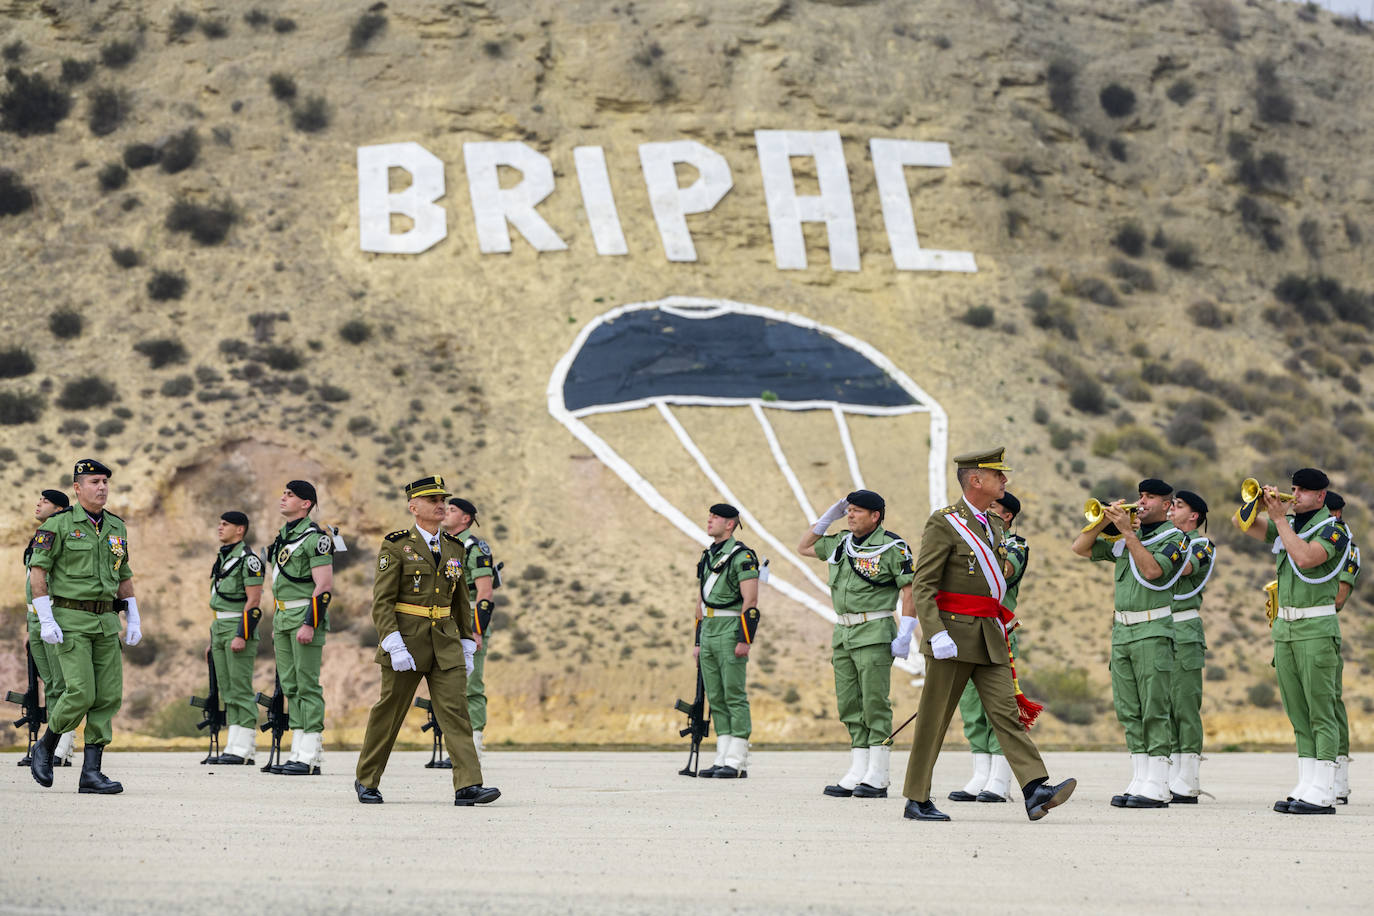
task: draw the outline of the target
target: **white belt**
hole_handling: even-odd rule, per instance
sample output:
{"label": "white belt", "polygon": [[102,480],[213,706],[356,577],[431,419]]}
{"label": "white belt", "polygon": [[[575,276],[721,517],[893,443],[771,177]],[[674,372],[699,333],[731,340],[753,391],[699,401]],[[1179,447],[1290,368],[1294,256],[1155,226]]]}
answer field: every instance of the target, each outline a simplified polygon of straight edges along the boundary
{"label": "white belt", "polygon": [[705,618],[724,617],[740,617],[741,611],[735,611],[705,607],[703,613]]}
{"label": "white belt", "polygon": [[894,617],[894,611],[890,611],[852,614],[837,614],[837,623],[848,626],[854,626],[869,621]]}
{"label": "white belt", "polygon": [[1320,606],[1300,608],[1290,607],[1280,607],[1278,617],[1286,621],[1294,621],[1302,619],[1335,615],[1337,613],[1334,603]]}
{"label": "white belt", "polygon": [[242,612],[228,611],[216,611],[216,620],[238,619],[242,616]]}
{"label": "white belt", "polygon": [[1171,607],[1166,607],[1137,611],[1115,611],[1115,621],[1125,625],[1131,625],[1168,618],[1172,615]]}
{"label": "white belt", "polygon": [[310,598],[285,601],[275,601],[277,609],[294,609],[308,606],[312,603]]}
{"label": "white belt", "polygon": [[1173,613],[1173,618],[1175,622],[1181,622],[1200,618],[1199,612],[1196,608],[1189,610],[1181,611]]}

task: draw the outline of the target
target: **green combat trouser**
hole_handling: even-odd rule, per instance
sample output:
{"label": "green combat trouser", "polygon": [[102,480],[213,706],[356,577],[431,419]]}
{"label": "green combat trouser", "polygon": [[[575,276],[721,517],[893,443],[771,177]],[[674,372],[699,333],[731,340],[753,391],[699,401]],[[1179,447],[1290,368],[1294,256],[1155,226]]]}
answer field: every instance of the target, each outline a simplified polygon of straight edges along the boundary
{"label": "green combat trouser", "polygon": [[1169,637],[1157,636],[1112,646],[1110,665],[1115,711],[1124,729],[1127,748],[1131,754],[1145,753],[1153,757],[1166,757],[1170,754],[1172,677],[1175,665],[1173,640]]}
{"label": "green combat trouser", "polygon": [[850,649],[837,645],[831,650],[839,719],[849,730],[852,748],[869,747],[881,744],[892,732],[892,708],[890,700],[890,684],[893,659],[888,641]]}
{"label": "green combat trouser", "polygon": [[307,733],[323,732],[325,703],[320,678],[322,651],[326,636],[326,626],[318,627],[311,642],[303,646],[294,638],[301,625],[299,612],[293,618],[282,619],[292,612],[277,611],[273,621],[273,638],[277,673],[288,701],[289,728]]}
{"label": "green combat trouser", "polygon": [[1335,708],[1338,725],[1338,756],[1349,756],[1349,730],[1347,710],[1343,700],[1343,660],[1338,651],[1337,680],[1336,686],[1337,692]]}
{"label": "green combat trouser", "polygon": [[240,622],[235,619],[214,620],[211,629],[210,648],[220,697],[225,711],[227,724],[253,729],[257,728],[257,709],[252,681],[257,648],[260,640],[256,637],[246,640],[245,648],[236,654],[229,648]]}
{"label": "green combat trouser", "polygon": [[[1003,753],[995,732],[989,721],[973,680],[971,678],[962,692],[958,706],[963,726],[963,731],[972,753],[981,754],[1002,755]],[[1010,646],[1013,657],[1017,654],[1018,635],[1014,631],[1010,637]]]}
{"label": "green combat trouser", "polygon": [[115,613],[96,614],[86,611],[54,607],[53,611],[55,620],[63,632],[63,642],[51,648],[56,648],[65,688],[57,703],[48,707],[49,727],[55,734],[73,731],[84,717],[86,721],[83,737],[87,746],[104,747],[112,740],[112,718],[122,704],[122,659],[119,641],[119,619]]}
{"label": "green combat trouser", "polygon": [[1201,643],[1175,643],[1175,667],[1171,680],[1171,754],[1201,754],[1203,742],[1203,730],[1200,712],[1202,701],[1205,646]]}
{"label": "green combat trouser", "polygon": [[44,705],[50,710],[65,691],[65,683],[62,673],[59,658],[59,646],[46,644],[41,638],[41,624],[35,613],[28,613],[28,633],[30,648],[40,678],[44,685]]}
{"label": "green combat trouser", "polygon": [[473,660],[473,672],[467,677],[466,698],[471,726],[474,731],[485,731],[487,719],[487,699],[483,680],[485,659],[487,652],[488,637],[483,636],[483,647],[475,652]]}
{"label": "green combat trouser", "polygon": [[1340,727],[1337,705],[1340,694],[1340,639],[1336,637],[1320,637],[1293,641],[1275,641],[1274,665],[1283,704],[1294,730],[1298,756],[1334,761],[1338,752]]}
{"label": "green combat trouser", "polygon": [[750,709],[746,689],[747,657],[735,657],[734,650],[739,640],[739,617],[727,617],[718,622],[713,618],[703,620],[699,656],[705,693],[710,705],[712,723],[718,736],[750,737],[752,728]]}

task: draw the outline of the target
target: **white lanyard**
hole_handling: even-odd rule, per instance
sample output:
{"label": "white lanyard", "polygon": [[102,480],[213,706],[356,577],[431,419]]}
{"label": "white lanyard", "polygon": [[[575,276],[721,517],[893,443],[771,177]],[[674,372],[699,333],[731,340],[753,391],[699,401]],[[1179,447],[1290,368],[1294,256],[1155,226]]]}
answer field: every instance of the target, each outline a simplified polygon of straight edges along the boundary
{"label": "white lanyard", "polygon": [[[1169,591],[1182,575],[1187,562],[1180,563],[1178,570],[1170,580],[1162,585],[1153,585],[1141,576],[1133,556],[1127,555],[1130,570],[1133,576],[1140,585],[1152,591]],[[1141,541],[1142,546],[1147,548],[1168,538],[1174,534],[1182,534],[1174,527],[1170,525],[1146,540]],[[1115,557],[1120,557],[1127,553],[1124,538],[1114,544],[1112,550]]]}
{"label": "white lanyard", "polygon": [[[1185,594],[1175,594],[1172,596],[1174,601],[1181,601],[1189,599],[1201,593],[1207,584],[1214,570],[1216,565],[1214,557],[1208,566],[1205,576],[1195,589]],[[1201,544],[1210,545],[1210,541],[1205,537],[1200,537],[1189,542],[1188,547],[1190,554],[1194,545]],[[1188,561],[1187,558],[1185,558],[1185,567]]]}
{"label": "white lanyard", "polygon": [[[1283,562],[1286,558],[1295,576],[1302,581],[1310,585],[1324,584],[1337,576],[1342,570],[1349,555],[1354,536],[1347,538],[1346,549],[1340,560],[1329,574],[1320,578],[1309,578],[1302,573],[1287,553],[1281,538],[1275,540],[1272,552],[1276,555],[1281,555],[1277,565],[1281,568]],[[1298,537],[1309,541],[1319,532],[1338,521],[1334,516],[1330,516],[1320,524],[1314,527],[1305,534],[1299,533]]]}

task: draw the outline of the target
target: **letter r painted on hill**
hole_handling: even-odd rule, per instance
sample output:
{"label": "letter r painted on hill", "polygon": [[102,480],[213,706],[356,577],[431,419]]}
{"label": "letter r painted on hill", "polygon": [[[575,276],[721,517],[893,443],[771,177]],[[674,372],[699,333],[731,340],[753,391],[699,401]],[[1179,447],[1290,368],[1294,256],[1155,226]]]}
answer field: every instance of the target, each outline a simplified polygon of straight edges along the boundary
{"label": "letter r painted on hill", "polygon": [[[393,254],[417,254],[429,249],[446,236],[446,210],[434,202],[445,194],[444,163],[415,142],[398,143],[359,147],[357,152],[360,245],[363,251]],[[400,192],[391,193],[389,172],[392,167],[406,170],[411,176],[411,184]],[[412,227],[404,232],[392,233],[391,217],[394,213],[407,217],[412,221]]]}
{"label": "letter r painted on hill", "polygon": [[[485,253],[506,253],[512,251],[508,225],[513,225],[537,251],[566,251],[567,245],[536,211],[536,206],[553,192],[556,183],[550,159],[522,142],[470,142],[462,144],[480,252]],[[500,186],[499,166],[514,168],[522,174],[522,180],[508,189]]]}

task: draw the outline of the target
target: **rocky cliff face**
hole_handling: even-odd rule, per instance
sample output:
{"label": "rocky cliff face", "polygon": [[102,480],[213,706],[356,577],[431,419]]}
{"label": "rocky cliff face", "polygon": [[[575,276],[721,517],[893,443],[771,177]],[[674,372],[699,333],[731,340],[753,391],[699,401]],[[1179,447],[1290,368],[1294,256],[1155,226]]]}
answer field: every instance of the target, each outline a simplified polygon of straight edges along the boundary
{"label": "rocky cliff face", "polygon": [[[6,6],[0,191],[3,462],[8,633],[22,628],[18,555],[38,489],[65,485],[74,459],[91,453],[117,468],[110,507],[129,520],[148,645],[129,653],[121,730],[161,740],[186,730],[185,696],[199,682],[214,521],[229,506],[250,512],[256,541],[270,540],[281,483],[303,475],[320,484],[323,517],[349,540],[325,666],[332,736],[355,740],[376,686],[369,598],[376,538],[406,522],[401,485],[438,472],[474,501],[508,573],[489,668],[493,741],[659,743],[674,736],[671,699],[692,689],[689,603],[698,548],[548,413],[553,368],[586,325],[613,307],[683,295],[751,304],[824,323],[874,347],[947,411],[950,450],[1007,443],[1034,561],[1022,593],[1026,678],[1048,703],[1046,741],[1115,742],[1106,678],[1108,577],[1067,554],[1085,496],[1128,496],[1139,476],[1162,476],[1207,496],[1224,565],[1209,590],[1209,742],[1285,742],[1288,728],[1275,704],[1260,593],[1269,561],[1242,549],[1225,524],[1244,475],[1274,481],[1301,464],[1328,467],[1363,531],[1374,482],[1368,451],[1371,302],[1368,146],[1371,40],[1365,26],[1284,2],[932,2],[452,3],[214,6],[52,0]],[[757,742],[837,741],[825,621],[771,589],[752,679]],[[806,268],[781,270],[756,130],[839,133],[860,269],[834,270],[839,224],[802,223]],[[414,142],[442,163],[444,238],[418,255],[368,253],[360,242],[358,147]],[[670,411],[735,492],[787,546],[807,527],[752,415],[702,406]],[[848,420],[864,481],[890,498],[889,527],[915,538],[929,508],[930,424],[915,416]],[[476,166],[464,144],[517,143],[549,164],[552,189],[536,210],[563,250],[516,223],[509,253],[483,253]],[[721,493],[653,409],[588,418],[587,425],[695,522]],[[685,216],[696,260],[670,261],[643,145],[693,140],[725,163],[730,187],[711,208]],[[898,270],[885,219],[873,138],[949,144],[949,165],[903,170],[921,246],[972,253],[978,272]],[[853,475],[832,415],[769,411],[804,494],[819,508],[851,489]],[[627,254],[601,255],[576,148],[600,147]],[[1368,616],[1359,594],[1344,614],[1350,702],[1370,708]],[[797,156],[791,184],[802,197],[833,191],[834,172]],[[17,635],[0,662],[5,687],[19,686],[22,656]],[[684,189],[711,168],[669,164]],[[899,710],[913,708],[917,691],[902,679],[893,692]],[[804,585],[806,575],[769,548],[777,572]],[[500,189],[534,175],[494,165]]]}

